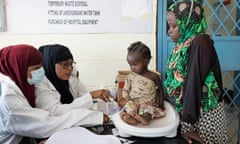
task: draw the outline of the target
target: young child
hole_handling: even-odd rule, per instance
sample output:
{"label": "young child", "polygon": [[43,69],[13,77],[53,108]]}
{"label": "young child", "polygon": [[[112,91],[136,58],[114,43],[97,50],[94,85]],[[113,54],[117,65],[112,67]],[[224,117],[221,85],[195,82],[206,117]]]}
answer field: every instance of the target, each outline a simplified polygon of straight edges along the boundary
{"label": "young child", "polygon": [[122,94],[122,98],[118,102],[119,106],[122,108],[121,117],[124,121],[131,125],[135,125],[139,122],[144,125],[148,125],[150,120],[157,118],[163,117],[165,114],[164,110],[163,91],[161,80],[159,74],[148,70],[148,65],[150,61],[151,57],[151,53],[149,48],[145,44],[141,42],[136,42],[131,44],[128,49],[127,60],[132,72],[126,77]]}

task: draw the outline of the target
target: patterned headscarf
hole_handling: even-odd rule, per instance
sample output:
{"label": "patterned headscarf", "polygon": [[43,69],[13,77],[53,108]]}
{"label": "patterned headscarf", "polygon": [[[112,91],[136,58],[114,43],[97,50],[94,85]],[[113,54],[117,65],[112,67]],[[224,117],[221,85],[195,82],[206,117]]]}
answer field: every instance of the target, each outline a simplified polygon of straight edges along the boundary
{"label": "patterned headscarf", "polygon": [[180,44],[184,42],[191,37],[205,32],[207,28],[207,23],[205,18],[204,11],[202,7],[200,2],[197,2],[197,0],[179,0],[179,1],[169,7],[169,11],[171,11],[175,14],[179,30],[180,34],[180,36],[178,40],[178,44]]}
{"label": "patterned headscarf", "polygon": [[15,45],[6,47],[1,49],[0,52],[0,72],[10,77],[16,84],[20,88],[24,95],[27,99],[31,106],[35,107],[35,102],[34,85],[29,85],[27,81],[27,74],[28,68],[29,66],[38,65],[42,63],[42,54],[35,48],[33,46],[21,44],[22,45]]}
{"label": "patterned headscarf", "polygon": [[[175,14],[180,36],[168,60],[167,67],[167,79],[163,82],[166,88],[169,95],[175,97],[176,101],[176,108],[179,112],[182,108],[182,98],[183,86],[187,73],[188,57],[189,57],[188,53],[188,49],[192,41],[197,35],[205,33],[207,28],[207,24],[204,13],[201,3],[196,0],[180,0],[175,3],[169,7],[169,11],[171,11]],[[212,84],[210,88],[217,87],[216,81],[214,75],[210,72],[205,81]],[[214,98],[214,104],[210,104],[210,107],[215,107],[216,101]],[[211,90],[208,92],[211,93]],[[210,101],[212,101],[210,97]],[[207,85],[209,84],[204,83]]]}
{"label": "patterned headscarf", "polygon": [[61,96],[61,102],[64,104],[68,104],[72,102],[73,101],[73,97],[69,89],[69,84],[68,80],[62,80],[57,77],[55,69],[55,64],[57,64],[59,62],[64,61],[69,59],[73,59],[73,57],[69,49],[66,47],[62,45],[58,44],[54,44],[52,45],[45,45],[40,47],[39,50],[43,55],[43,66],[47,77],[51,82],[60,94]]}

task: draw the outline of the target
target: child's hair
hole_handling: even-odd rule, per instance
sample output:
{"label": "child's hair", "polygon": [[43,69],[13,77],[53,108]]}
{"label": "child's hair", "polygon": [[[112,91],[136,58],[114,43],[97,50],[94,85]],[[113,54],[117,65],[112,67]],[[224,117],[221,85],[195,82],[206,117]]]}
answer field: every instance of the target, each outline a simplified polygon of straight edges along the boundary
{"label": "child's hair", "polygon": [[151,59],[151,53],[149,47],[147,46],[143,43],[139,41],[136,42],[131,44],[128,48],[128,54],[134,53],[136,52],[140,54],[144,59]]}

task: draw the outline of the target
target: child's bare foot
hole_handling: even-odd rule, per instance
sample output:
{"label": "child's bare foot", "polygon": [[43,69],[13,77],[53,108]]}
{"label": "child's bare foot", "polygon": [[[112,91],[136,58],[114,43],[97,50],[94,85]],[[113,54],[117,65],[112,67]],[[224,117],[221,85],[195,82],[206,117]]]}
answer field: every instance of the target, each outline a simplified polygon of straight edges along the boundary
{"label": "child's bare foot", "polygon": [[131,125],[137,125],[137,120],[136,120],[128,114],[126,112],[122,112],[121,114],[121,118],[124,119],[122,120]]}
{"label": "child's bare foot", "polygon": [[134,118],[140,122],[144,125],[148,125],[150,123],[148,121],[138,114],[136,114],[135,113]]}
{"label": "child's bare foot", "polygon": [[165,116],[166,114],[166,113],[163,109],[159,109],[159,110],[154,111],[153,116],[156,118],[161,118]]}
{"label": "child's bare foot", "polygon": [[123,111],[123,112],[120,113],[121,118],[123,119],[123,115],[124,117],[127,113]]}

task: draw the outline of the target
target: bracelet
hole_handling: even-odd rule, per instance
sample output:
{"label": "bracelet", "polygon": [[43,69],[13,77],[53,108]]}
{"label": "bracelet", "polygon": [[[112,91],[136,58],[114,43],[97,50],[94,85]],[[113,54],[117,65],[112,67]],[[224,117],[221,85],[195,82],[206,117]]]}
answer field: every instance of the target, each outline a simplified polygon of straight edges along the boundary
{"label": "bracelet", "polygon": [[195,130],[194,126],[190,123],[185,122],[181,121],[181,134],[188,132],[195,131]]}

